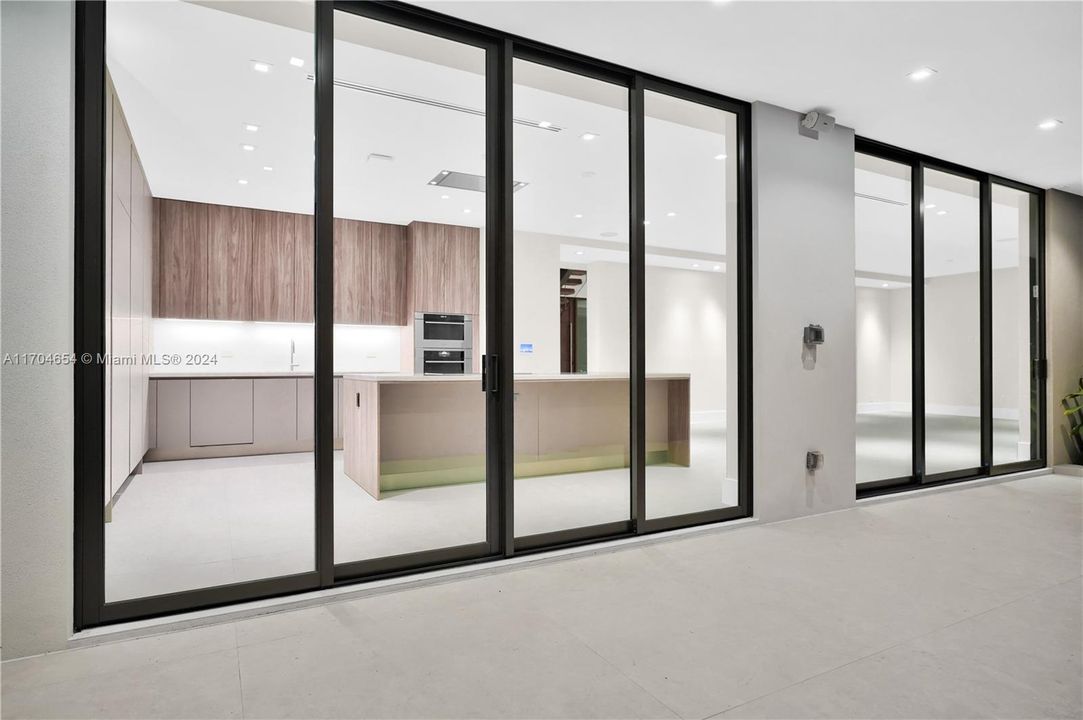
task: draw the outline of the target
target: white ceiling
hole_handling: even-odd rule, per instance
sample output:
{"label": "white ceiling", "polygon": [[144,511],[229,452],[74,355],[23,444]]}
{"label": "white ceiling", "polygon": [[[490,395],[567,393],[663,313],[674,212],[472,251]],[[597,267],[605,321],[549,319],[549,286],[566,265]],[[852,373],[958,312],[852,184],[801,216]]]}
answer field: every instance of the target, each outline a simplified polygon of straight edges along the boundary
{"label": "white ceiling", "polygon": [[[248,16],[264,5],[239,5],[230,13],[189,2],[109,3],[107,35],[109,69],[122,102],[153,193],[158,196],[311,214],[313,198],[313,100],[311,31],[286,21],[264,22]],[[567,262],[620,261],[627,243],[627,117],[623,92],[605,84],[517,62],[514,116],[562,127],[561,133],[515,124],[515,179],[529,183],[515,194],[516,229],[568,237],[561,257]],[[483,194],[431,186],[426,183],[443,170],[484,173],[484,121],[476,115],[344,88],[335,88],[335,216],[404,224],[416,220],[479,226],[485,221]],[[725,268],[727,226],[733,223],[734,156],[732,116],[647,97],[646,188],[648,263],[709,271]],[[471,108],[484,108],[483,57],[477,50],[340,14],[336,15],[336,78]],[[857,192],[906,202],[905,206],[860,198],[856,199],[857,269],[879,281],[909,275],[908,183],[882,174],[858,170]],[[977,213],[973,198],[948,188],[930,187],[926,194],[951,214],[931,217],[927,235],[927,271],[931,275],[976,271]],[[998,239],[1018,235],[1017,211],[997,204],[993,233]],[[1017,265],[1012,243],[996,244],[994,266]],[[253,72],[253,59],[273,65],[270,73]],[[641,3],[624,3],[622,12],[639,13]],[[741,8],[710,5],[712,14]],[[682,10],[695,15],[705,9],[688,4]],[[245,122],[260,125],[257,133],[246,132]],[[305,60],[302,68],[290,65],[291,56]],[[311,7],[299,4],[303,18]],[[598,137],[583,141],[585,131]]]}
{"label": "white ceiling", "polygon": [[[749,101],[764,101],[798,110],[825,109],[862,135],[1035,185],[1083,194],[1083,2],[785,2],[753,1],[709,2],[485,1],[427,0],[416,4],[508,32]],[[923,65],[938,70],[927,82],[914,83],[905,76]],[[1051,117],[1064,121],[1055,131],[1038,131],[1037,123]]]}

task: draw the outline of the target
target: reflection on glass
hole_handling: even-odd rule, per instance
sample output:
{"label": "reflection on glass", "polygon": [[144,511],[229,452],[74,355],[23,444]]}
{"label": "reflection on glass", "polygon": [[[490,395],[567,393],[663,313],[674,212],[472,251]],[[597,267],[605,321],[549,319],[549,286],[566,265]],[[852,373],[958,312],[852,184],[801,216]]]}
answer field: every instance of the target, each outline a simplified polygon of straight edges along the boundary
{"label": "reflection on glass", "polygon": [[975,468],[980,465],[980,295],[979,281],[980,243],[979,183],[974,180],[934,170],[926,170],[924,183],[925,343],[926,475]]}
{"label": "reflection on glass", "polygon": [[646,454],[646,509],[648,518],[673,516],[737,505],[736,320],[737,287],[726,260],[736,257],[736,116],[725,111],[649,91],[645,93],[645,152],[646,266],[645,270]]}
{"label": "reflection on glass", "polygon": [[856,417],[856,476],[859,483],[906,477],[912,474],[911,307],[911,176],[909,166],[859,153],[855,155],[855,243],[857,412]]}
{"label": "reflection on glass", "polygon": [[[314,481],[312,447],[312,345],[313,86],[287,59],[292,55],[311,65],[313,4],[299,2],[272,14],[267,4],[238,4],[228,9],[168,1],[148,3],[114,2],[107,7],[107,200],[107,349],[116,357],[135,357],[134,363],[107,367],[107,432],[105,592],[107,602],[299,573],[314,570]],[[147,361],[150,355],[180,358],[180,364],[156,365]]]}
{"label": "reflection on glass", "polygon": [[1032,292],[1034,281],[1031,276],[1033,264],[1032,238],[1036,235],[1037,209],[1034,196],[1030,193],[994,184],[992,190],[992,289],[993,311],[992,317],[993,437],[993,464],[1000,464],[1030,460],[1037,456],[1037,426],[1031,410],[1037,408],[1038,383],[1032,373],[1031,358],[1036,355],[1032,346],[1032,315],[1037,305]]}
{"label": "reflection on glass", "polygon": [[482,239],[485,211],[485,50],[342,12],[335,12],[334,265],[334,363],[342,415],[335,462],[335,562],[343,563],[484,542],[486,538],[485,406],[478,373],[484,302],[481,295]]}
{"label": "reflection on glass", "polygon": [[626,520],[630,517],[629,429],[628,174],[628,89],[517,59],[514,64],[514,179],[521,184],[514,194],[514,240],[515,498],[515,535],[523,536]]}

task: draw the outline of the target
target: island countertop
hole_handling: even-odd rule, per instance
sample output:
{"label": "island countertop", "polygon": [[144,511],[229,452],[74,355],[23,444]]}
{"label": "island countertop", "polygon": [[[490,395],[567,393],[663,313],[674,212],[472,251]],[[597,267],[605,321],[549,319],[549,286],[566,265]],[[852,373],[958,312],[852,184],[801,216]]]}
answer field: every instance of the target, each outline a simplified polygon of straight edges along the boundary
{"label": "island countertop", "polygon": [[[411,374],[401,374],[345,373],[343,379],[367,382],[388,383],[437,382],[480,382],[481,374],[433,375]],[[557,381],[584,382],[614,380],[627,380],[631,376],[621,373],[525,373],[514,375],[514,382],[552,382]],[[688,380],[691,376],[686,373],[647,373],[646,380]]]}

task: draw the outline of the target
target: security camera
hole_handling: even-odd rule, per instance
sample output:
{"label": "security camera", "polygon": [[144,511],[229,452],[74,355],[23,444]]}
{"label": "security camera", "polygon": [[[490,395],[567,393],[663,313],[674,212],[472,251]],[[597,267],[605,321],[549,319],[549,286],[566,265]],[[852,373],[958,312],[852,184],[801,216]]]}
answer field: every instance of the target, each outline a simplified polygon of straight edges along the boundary
{"label": "security camera", "polygon": [[818,111],[809,111],[802,119],[801,124],[805,129],[817,132],[824,131],[830,131],[834,126],[836,121],[834,117]]}

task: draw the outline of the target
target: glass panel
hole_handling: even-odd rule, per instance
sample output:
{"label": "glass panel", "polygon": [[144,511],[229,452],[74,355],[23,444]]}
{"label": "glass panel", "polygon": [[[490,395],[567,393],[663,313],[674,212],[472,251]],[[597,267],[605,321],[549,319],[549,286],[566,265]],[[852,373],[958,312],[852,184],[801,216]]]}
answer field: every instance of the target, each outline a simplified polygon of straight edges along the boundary
{"label": "glass panel", "polygon": [[107,346],[115,361],[106,369],[107,431],[105,595],[110,602],[314,570],[314,470],[311,408],[314,329],[312,324],[313,86],[304,76],[311,69],[313,4],[227,4],[213,8],[196,3],[167,1],[148,3],[114,2],[107,8]]}
{"label": "glass panel", "polygon": [[517,59],[514,63],[514,242],[515,494],[515,530],[521,536],[625,520],[630,518],[629,426],[628,175],[628,90],[619,86]]}
{"label": "glass panel", "polygon": [[1033,374],[1031,358],[1037,356],[1032,344],[1033,315],[1037,304],[1034,292],[1035,281],[1031,274],[1036,261],[1033,239],[1037,236],[1037,201],[1031,193],[1001,186],[992,185],[992,228],[993,364],[993,464],[1002,464],[1037,458],[1038,445],[1037,396],[1039,386]]}
{"label": "glass panel", "polygon": [[649,91],[645,93],[645,207],[646,261],[645,274],[646,462],[646,511],[649,518],[671,516],[737,505],[737,298],[736,265],[726,262],[737,254],[736,115],[725,111]]}
{"label": "glass panel", "polygon": [[855,157],[855,243],[857,412],[856,417],[856,475],[858,483],[905,477],[912,475],[912,441],[911,240],[911,175],[909,166],[859,153]]}
{"label": "glass panel", "polygon": [[478,373],[484,320],[481,277],[485,207],[485,50],[342,12],[335,12],[334,264],[334,363],[342,414],[335,461],[335,562],[344,563],[486,541],[485,404]]}
{"label": "glass panel", "polygon": [[980,463],[980,294],[979,286],[980,240],[979,181],[933,170],[926,170],[924,185],[925,355],[926,475],[978,467]]}

